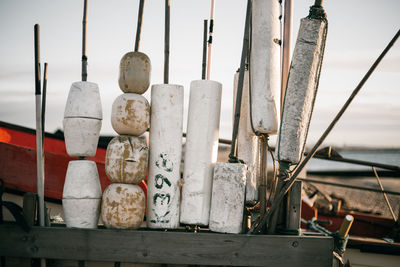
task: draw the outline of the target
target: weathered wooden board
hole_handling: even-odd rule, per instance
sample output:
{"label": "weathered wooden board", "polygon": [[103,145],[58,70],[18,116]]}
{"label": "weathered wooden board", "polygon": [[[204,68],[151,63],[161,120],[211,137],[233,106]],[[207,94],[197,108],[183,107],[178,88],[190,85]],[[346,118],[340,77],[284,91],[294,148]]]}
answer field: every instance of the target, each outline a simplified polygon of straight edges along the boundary
{"label": "weathered wooden board", "polygon": [[332,266],[333,239],[325,237],[245,235],[206,233],[171,232],[134,230],[88,229],[70,229],[58,227],[45,228],[33,227],[29,233],[24,233],[17,225],[0,225],[0,256],[22,257],[29,258],[66,259],[97,261],[112,261],[146,263],[190,264],[213,265],[254,266],[316,266]]}

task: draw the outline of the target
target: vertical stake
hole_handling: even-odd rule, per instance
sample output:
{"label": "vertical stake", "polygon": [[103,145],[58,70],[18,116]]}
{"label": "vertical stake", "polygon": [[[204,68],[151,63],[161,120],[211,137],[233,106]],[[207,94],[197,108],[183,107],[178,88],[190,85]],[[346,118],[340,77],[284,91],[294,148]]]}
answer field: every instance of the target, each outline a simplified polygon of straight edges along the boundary
{"label": "vertical stake", "polygon": [[286,89],[289,70],[290,62],[291,35],[292,31],[293,9],[292,0],[285,0],[284,13],[284,29],[283,33],[282,62],[281,85],[281,99],[280,97],[281,105],[281,112],[282,114],[283,104]]}
{"label": "vertical stake", "polygon": [[88,59],[86,53],[86,39],[87,19],[87,8],[88,0],[84,0],[84,9],[83,13],[82,30],[82,74],[81,72],[82,81],[87,81],[87,69]]}
{"label": "vertical stake", "polygon": [[207,34],[208,20],[204,20],[204,24],[203,41],[203,50],[202,67],[202,79],[204,80],[206,77],[207,58]]}
{"label": "vertical stake", "polygon": [[214,11],[215,1],[213,0],[211,0],[211,4],[210,21],[209,34],[208,47],[208,51],[207,66],[207,70],[206,79],[209,80],[210,78],[211,57],[212,39],[213,35],[214,17]]}
{"label": "vertical stake", "polygon": [[140,0],[138,15],[137,28],[136,35],[135,46],[134,50],[135,52],[139,51],[140,42],[141,32],[142,22],[143,18],[143,14],[144,4],[145,0]]}

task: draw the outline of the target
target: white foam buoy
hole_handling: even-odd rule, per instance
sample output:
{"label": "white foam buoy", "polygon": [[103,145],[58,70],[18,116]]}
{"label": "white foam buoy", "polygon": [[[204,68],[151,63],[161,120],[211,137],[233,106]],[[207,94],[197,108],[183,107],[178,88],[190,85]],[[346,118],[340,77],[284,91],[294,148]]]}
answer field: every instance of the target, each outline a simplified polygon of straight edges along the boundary
{"label": "white foam buoy", "polygon": [[69,162],[63,190],[63,205],[64,215],[67,227],[88,228],[97,228],[98,218],[99,220],[101,197],[101,188],[98,174],[97,167],[94,161],[82,160],[75,160]]}
{"label": "white foam buoy", "polygon": [[302,18],[298,35],[302,37],[297,39],[293,55],[290,72],[287,85],[286,95],[284,101],[281,127],[278,142],[277,157],[279,161],[285,161],[295,165],[300,161],[304,148],[313,107],[314,101],[317,91],[318,82],[316,78],[322,61],[324,38],[322,38],[326,30],[326,21],[316,19]]}
{"label": "white foam buoy", "polygon": [[107,228],[128,229],[135,229],[139,228],[143,221],[145,209],[145,195],[142,189],[137,185],[117,183],[108,185],[103,194],[102,202],[101,217],[104,224]]}
{"label": "white foam buoy", "polygon": [[101,129],[102,121],[97,119],[85,118],[65,118],[63,121],[64,137],[66,141],[66,149],[69,156],[74,157],[91,157],[95,156],[98,144],[100,129]]}
{"label": "white foam buoy", "polygon": [[152,228],[173,229],[179,226],[180,186],[180,171],[182,147],[183,109],[184,93],[184,89],[182,85],[164,84],[153,85],[151,91],[151,122],[149,139],[150,143],[150,151],[148,183],[147,214],[147,227]]}
{"label": "white foam buoy", "polygon": [[247,171],[247,167],[245,164],[237,163],[225,163],[217,162],[215,168],[213,181],[211,206],[209,227],[211,231],[226,233],[240,233],[242,229],[243,213],[245,197],[245,188]]}
{"label": "white foam buoy", "polygon": [[253,127],[256,132],[269,135],[276,134],[278,129],[280,82],[280,49],[281,32],[280,27],[281,5],[278,0],[264,1],[266,0],[252,0],[252,34],[250,62],[251,84],[251,114]]}
{"label": "white foam buoy", "polygon": [[146,92],[150,84],[151,62],[149,58],[146,54],[139,52],[127,52],[122,58],[120,62],[119,82],[119,86],[121,90],[125,93],[131,93],[142,94]]}
{"label": "white foam buoy", "polygon": [[108,177],[111,181],[117,183],[138,184],[145,178],[148,165],[148,148],[144,137],[128,136],[115,136],[110,142],[107,147],[105,163],[105,170]]}
{"label": "white foam buoy", "polygon": [[89,82],[74,82],[71,87],[69,93],[65,109],[63,125],[65,142],[67,151],[68,154],[73,157],[93,157],[96,153],[97,146],[102,122],[102,109],[99,91],[97,84]]}
{"label": "white foam buoy", "polygon": [[[241,114],[239,124],[237,140],[237,152],[238,158],[242,160],[246,163],[248,170],[248,174],[246,184],[246,201],[254,201],[258,200],[258,187],[260,176],[259,168],[258,145],[258,137],[253,133],[251,125],[250,116],[249,81],[249,74],[246,69],[244,77],[241,107]],[[236,97],[239,73],[236,73],[234,77],[233,119],[234,121],[234,114],[236,102]]]}
{"label": "white foam buoy", "polygon": [[128,93],[124,93],[116,98],[112,106],[111,119],[111,123],[113,128],[118,134],[123,135],[130,135],[139,136],[143,134],[149,127],[150,112],[150,106],[146,98],[138,94]]}
{"label": "white foam buoy", "polygon": [[207,80],[197,80],[191,82],[187,131],[185,151],[184,168],[184,176],[183,180],[180,223],[196,225],[208,225],[210,208],[213,170],[217,157],[218,149],[219,127],[222,86],[223,85],[215,81]]}

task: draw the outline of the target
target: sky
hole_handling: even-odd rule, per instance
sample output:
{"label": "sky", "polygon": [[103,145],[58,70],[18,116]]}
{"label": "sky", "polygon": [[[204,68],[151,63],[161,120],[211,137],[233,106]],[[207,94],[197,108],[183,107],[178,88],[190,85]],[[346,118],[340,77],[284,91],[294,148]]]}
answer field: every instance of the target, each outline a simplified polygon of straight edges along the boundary
{"label": "sky", "polygon": [[[34,71],[33,28],[35,23],[39,23],[41,28],[41,63],[49,63],[46,114],[46,131],[52,132],[61,127],[65,105],[71,84],[81,79],[81,50],[83,1],[41,0],[0,0],[0,121],[35,128]],[[321,135],[372,64],[400,27],[400,1],[394,0],[377,1],[369,0],[324,0],[324,6],[329,22],[328,35],[319,88],[307,143],[310,147]],[[400,148],[400,41],[398,41],[377,68],[327,139],[326,144],[338,146],[354,146]],[[111,107],[114,99],[122,93],[118,86],[119,62],[123,55],[134,48],[139,0],[118,0],[114,1],[98,0],[89,0],[87,30],[88,80],[99,85],[103,111],[102,135],[116,135],[111,126]],[[220,127],[220,138],[231,139],[233,75],[239,67],[245,18],[246,0],[215,0],[215,22],[211,66],[211,78],[223,84]],[[190,82],[201,78],[203,20],[210,17],[210,0],[171,0],[170,83],[184,85],[185,91],[184,132],[186,125]],[[149,56],[152,63],[151,84],[163,83],[164,39],[164,0],[146,0],[145,5],[140,50]],[[297,35],[300,19],[308,15],[309,6],[314,2],[310,0],[294,0],[293,15],[292,52]],[[150,88],[144,95],[150,102]],[[275,139],[271,136],[271,146]]]}

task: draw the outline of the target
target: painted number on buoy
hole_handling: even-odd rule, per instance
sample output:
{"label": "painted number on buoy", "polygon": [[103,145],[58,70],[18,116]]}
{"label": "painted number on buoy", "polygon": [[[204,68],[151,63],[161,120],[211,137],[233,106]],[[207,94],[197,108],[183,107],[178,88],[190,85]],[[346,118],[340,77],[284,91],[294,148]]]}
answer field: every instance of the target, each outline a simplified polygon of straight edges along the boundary
{"label": "painted number on buoy", "polygon": [[[169,223],[169,219],[165,217],[170,213],[169,209],[171,197],[170,193],[164,192],[166,191],[162,191],[153,195],[153,202],[154,206],[153,210],[156,218],[150,221],[153,223]],[[154,163],[160,170],[160,172],[166,172],[168,173],[173,171],[173,163],[168,159],[166,153],[161,153],[158,160]],[[171,183],[167,177],[161,173],[155,174],[155,188],[160,190],[171,187]]]}

